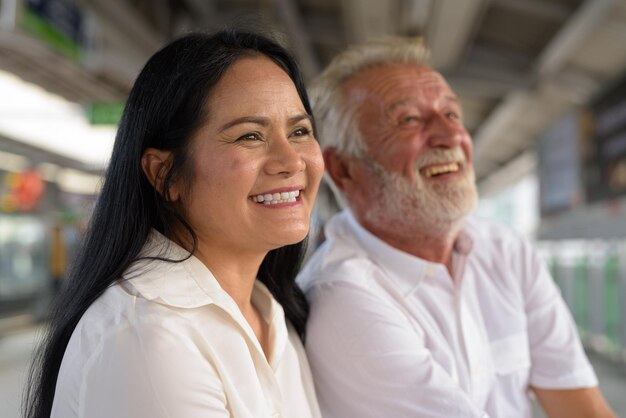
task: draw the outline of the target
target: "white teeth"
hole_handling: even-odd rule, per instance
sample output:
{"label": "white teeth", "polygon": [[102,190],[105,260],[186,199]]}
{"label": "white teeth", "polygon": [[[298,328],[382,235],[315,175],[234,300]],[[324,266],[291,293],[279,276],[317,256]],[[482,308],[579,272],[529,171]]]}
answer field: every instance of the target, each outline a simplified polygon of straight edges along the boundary
{"label": "white teeth", "polygon": [[300,190],[285,192],[270,194],[262,194],[250,197],[253,201],[267,205],[271,205],[288,202],[292,203],[297,201],[296,197],[297,198],[300,194]]}
{"label": "white teeth", "polygon": [[425,169],[424,173],[426,177],[430,177],[446,173],[455,172],[459,170],[459,163],[450,163],[448,164],[443,164],[429,167]]}

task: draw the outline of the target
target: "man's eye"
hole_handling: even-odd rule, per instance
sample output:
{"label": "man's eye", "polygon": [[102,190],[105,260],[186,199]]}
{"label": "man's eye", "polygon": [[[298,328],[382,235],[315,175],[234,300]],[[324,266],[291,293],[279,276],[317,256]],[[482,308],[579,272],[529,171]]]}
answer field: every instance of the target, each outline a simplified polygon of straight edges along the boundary
{"label": "man's eye", "polygon": [[420,121],[420,117],[417,115],[407,115],[400,118],[400,123],[401,125],[413,123],[418,122]]}
{"label": "man's eye", "polygon": [[237,137],[237,141],[252,141],[261,140],[261,137],[259,133],[255,132],[251,132],[243,135],[238,138]]}
{"label": "man's eye", "polygon": [[447,112],[446,115],[447,118],[451,120],[455,120],[456,121],[461,119],[460,115],[458,113],[454,112]]}

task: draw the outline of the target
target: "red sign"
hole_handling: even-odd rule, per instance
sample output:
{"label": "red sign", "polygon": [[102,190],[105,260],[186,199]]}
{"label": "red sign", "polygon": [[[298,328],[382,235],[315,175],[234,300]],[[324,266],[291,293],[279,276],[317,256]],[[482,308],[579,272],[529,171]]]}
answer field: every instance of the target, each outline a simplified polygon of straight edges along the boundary
{"label": "red sign", "polygon": [[35,209],[41,200],[45,189],[45,183],[37,170],[33,169],[29,169],[19,173],[10,173],[5,176],[5,185],[7,189],[7,193],[2,198],[2,205],[4,210],[9,211],[31,211]]}

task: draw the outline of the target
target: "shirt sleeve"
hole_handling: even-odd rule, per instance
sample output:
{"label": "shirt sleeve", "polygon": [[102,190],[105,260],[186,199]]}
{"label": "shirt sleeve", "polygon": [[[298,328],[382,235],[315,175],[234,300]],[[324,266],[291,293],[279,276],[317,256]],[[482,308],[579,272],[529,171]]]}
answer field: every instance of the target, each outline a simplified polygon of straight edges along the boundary
{"label": "shirt sleeve", "polygon": [[193,336],[175,332],[158,323],[138,326],[127,326],[112,331],[102,343],[100,352],[94,354],[86,368],[81,388],[78,416],[86,418],[135,418],[139,417],[172,418],[229,417],[225,395],[218,374],[210,361],[201,354],[193,342]]}
{"label": "shirt sleeve", "polygon": [[598,386],[597,378],[586,356],[579,337],[575,323],[557,287],[540,257],[529,243],[523,242],[521,260],[523,287],[531,360],[530,386],[547,389],[565,389]]}
{"label": "shirt sleeve", "polygon": [[325,418],[357,417],[450,417],[463,418],[488,417],[472,401],[445,370],[433,359],[420,334],[397,309],[363,287],[347,283],[320,284],[309,292],[312,304],[307,333],[306,348],[312,368],[322,414]]}

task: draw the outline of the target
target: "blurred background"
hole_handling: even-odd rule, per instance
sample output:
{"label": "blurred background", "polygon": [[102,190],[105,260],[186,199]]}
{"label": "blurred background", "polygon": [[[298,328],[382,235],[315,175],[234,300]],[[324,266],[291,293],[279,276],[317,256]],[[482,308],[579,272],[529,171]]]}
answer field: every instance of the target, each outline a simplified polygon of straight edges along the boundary
{"label": "blurred background", "polygon": [[[0,0],[0,417],[17,418],[21,389],[30,353],[45,322],[48,304],[62,283],[89,218],[109,156],[122,107],[136,75],[149,56],[168,41],[190,30],[211,31],[232,23],[271,32],[297,56],[307,80],[313,79],[336,53],[351,43],[386,35],[423,36],[432,50],[431,65],[443,73],[462,100],[465,123],[474,140],[476,173],[481,197],[478,213],[511,225],[536,243],[545,258],[572,311],[598,373],[603,390],[616,412],[626,417],[626,215],[626,0]],[[338,206],[325,186],[316,209],[313,236]]]}

